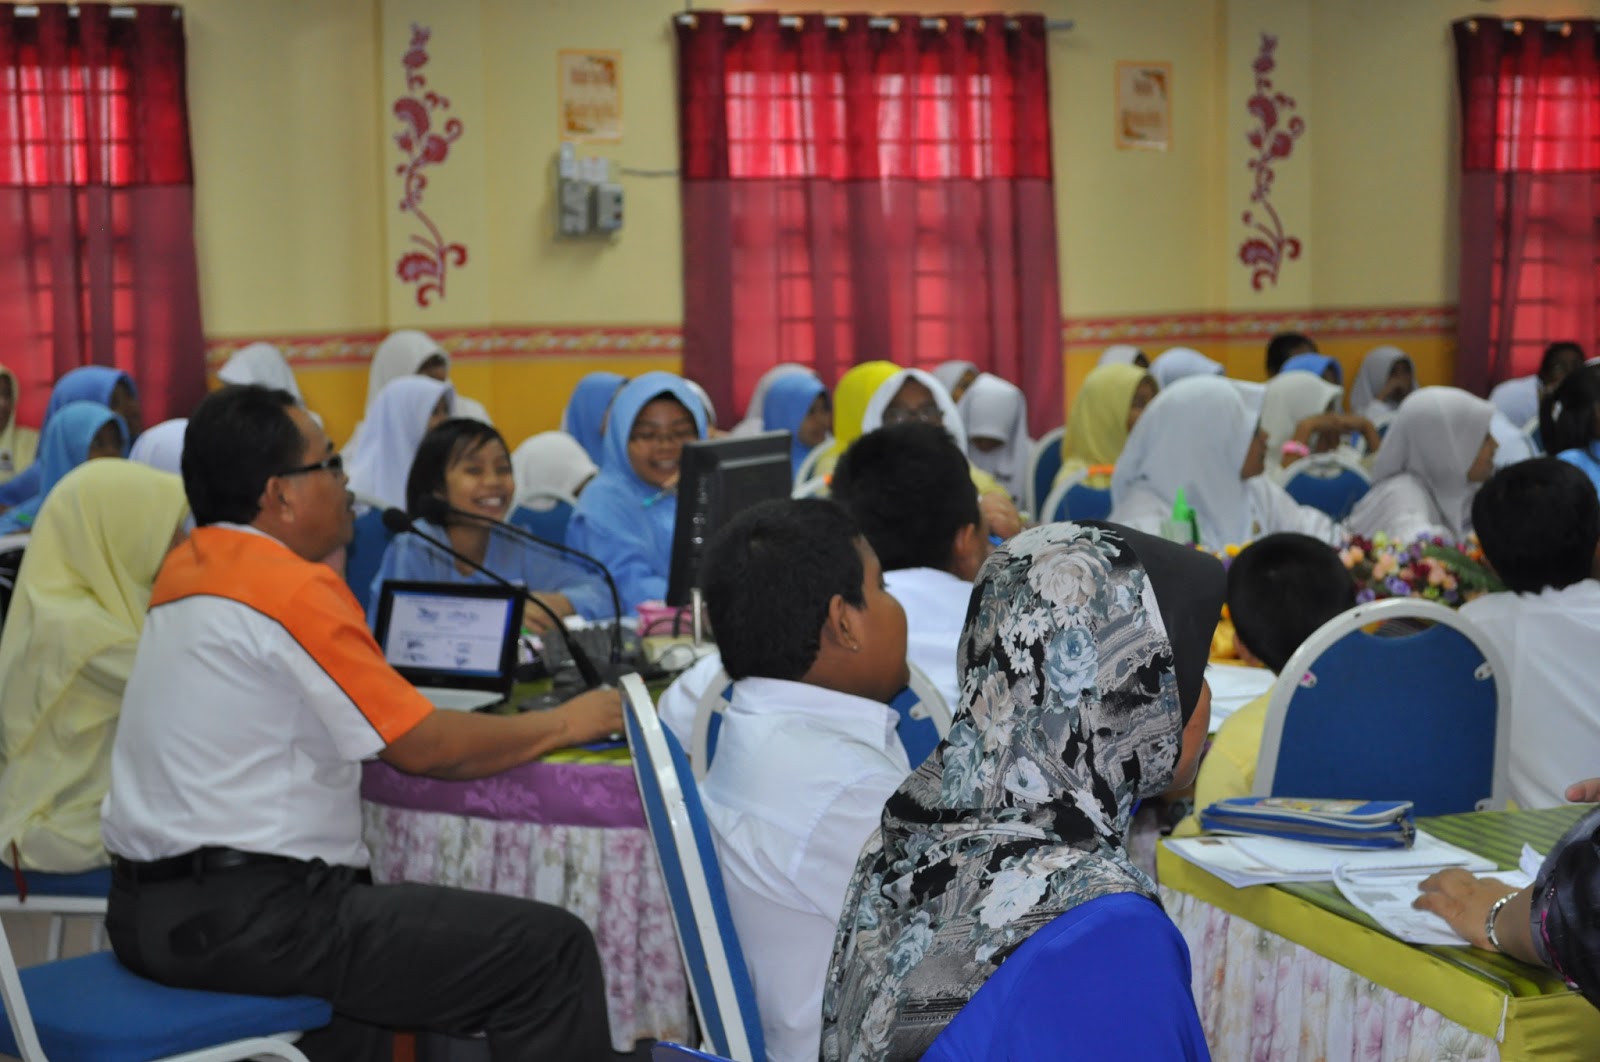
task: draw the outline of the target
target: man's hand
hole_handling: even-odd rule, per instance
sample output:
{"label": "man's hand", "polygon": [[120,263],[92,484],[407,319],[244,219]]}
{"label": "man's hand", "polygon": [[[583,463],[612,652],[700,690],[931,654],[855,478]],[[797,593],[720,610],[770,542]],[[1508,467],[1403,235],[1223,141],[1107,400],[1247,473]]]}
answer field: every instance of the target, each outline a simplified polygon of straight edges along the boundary
{"label": "man's hand", "polygon": [[[525,603],[523,617],[523,627],[533,633],[542,635],[551,632],[555,625],[545,611],[530,603]],[[540,592],[530,595],[548,606],[558,617],[567,617],[575,614],[575,610],[570,601],[564,594],[551,592]]]}
{"label": "man's hand", "polygon": [[551,714],[560,714],[564,729],[561,738],[566,745],[580,745],[605,739],[623,729],[620,691],[614,689],[595,689],[578,695],[551,710]]}

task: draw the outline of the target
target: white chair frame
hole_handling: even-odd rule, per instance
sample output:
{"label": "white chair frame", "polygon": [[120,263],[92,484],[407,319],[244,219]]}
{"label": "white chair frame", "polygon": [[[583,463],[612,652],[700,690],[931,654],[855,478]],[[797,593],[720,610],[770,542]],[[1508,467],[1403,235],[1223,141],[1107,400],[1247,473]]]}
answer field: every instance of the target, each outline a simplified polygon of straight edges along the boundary
{"label": "white chair frame", "polygon": [[802,461],[795,474],[795,484],[802,484],[816,478],[816,468],[825,454],[833,447],[835,441],[831,433],[820,444],[812,449]]}
{"label": "white chair frame", "polygon": [[952,712],[939,690],[926,673],[913,662],[907,660],[910,676],[909,687],[919,700],[907,714],[914,719],[931,719],[941,739],[947,736],[952,722]]}
{"label": "white chair frame", "polygon": [[1509,763],[1510,707],[1509,676],[1498,650],[1482,629],[1453,609],[1424,599],[1391,598],[1362,605],[1333,618],[1312,634],[1289,659],[1271,689],[1259,756],[1253,795],[1266,796],[1272,793],[1285,719],[1291,698],[1324,652],[1346,636],[1369,626],[1393,620],[1420,620],[1452,628],[1467,638],[1482,653],[1488,673],[1495,683],[1496,705],[1496,727],[1490,797],[1480,802],[1479,810],[1504,810],[1509,792]]}
{"label": "white chair frame", "polygon": [[696,782],[703,782],[709,769],[710,760],[709,747],[710,729],[713,718],[723,714],[728,706],[724,694],[733,681],[724,668],[719,667],[709,684],[702,693],[697,703],[687,753]]}

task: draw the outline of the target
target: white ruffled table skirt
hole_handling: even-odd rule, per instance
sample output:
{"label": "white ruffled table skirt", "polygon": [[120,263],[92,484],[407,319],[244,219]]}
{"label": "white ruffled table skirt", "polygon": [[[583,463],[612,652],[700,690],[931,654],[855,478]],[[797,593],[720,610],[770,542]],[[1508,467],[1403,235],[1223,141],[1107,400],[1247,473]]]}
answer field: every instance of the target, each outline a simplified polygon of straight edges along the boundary
{"label": "white ruffled table skirt", "polygon": [[1389,990],[1308,949],[1187,894],[1161,886],[1161,901],[1189,944],[1195,1001],[1213,1057],[1221,1062],[1472,1062],[1500,1059],[1499,1045],[1491,1038],[1473,1032],[1420,1003]]}
{"label": "white ruffled table skirt", "polygon": [[363,806],[365,839],[371,852],[374,879],[381,882],[410,881],[473,889],[527,898],[559,906],[581,917],[594,933],[604,973],[613,1045],[620,1052],[632,1051],[637,1041],[649,1038],[687,1043],[692,1030],[688,988],[666,892],[648,832],[642,828],[547,825],[393,807],[368,801]]}

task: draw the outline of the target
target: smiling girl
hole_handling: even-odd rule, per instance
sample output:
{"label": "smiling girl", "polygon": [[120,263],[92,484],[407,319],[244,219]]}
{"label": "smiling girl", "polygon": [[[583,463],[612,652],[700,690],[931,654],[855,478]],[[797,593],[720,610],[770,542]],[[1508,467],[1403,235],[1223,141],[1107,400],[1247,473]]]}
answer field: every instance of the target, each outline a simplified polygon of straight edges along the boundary
{"label": "smiling girl", "polygon": [[[449,542],[453,549],[510,581],[528,588],[558,616],[580,615],[587,619],[608,618],[612,612],[609,595],[601,579],[550,551],[544,551],[493,526],[509,515],[516,489],[510,455],[502,436],[491,426],[469,418],[446,419],[427,434],[420,445],[406,484],[406,506],[424,535]],[[400,535],[390,543],[373,584],[370,600],[373,620],[384,581],[411,581],[489,583],[488,577],[457,561],[415,535]],[[441,499],[452,508],[486,518],[484,523],[465,517],[453,518],[442,527],[421,518],[429,499]],[[531,603],[524,608],[524,627],[540,633],[552,625],[547,615]]]}

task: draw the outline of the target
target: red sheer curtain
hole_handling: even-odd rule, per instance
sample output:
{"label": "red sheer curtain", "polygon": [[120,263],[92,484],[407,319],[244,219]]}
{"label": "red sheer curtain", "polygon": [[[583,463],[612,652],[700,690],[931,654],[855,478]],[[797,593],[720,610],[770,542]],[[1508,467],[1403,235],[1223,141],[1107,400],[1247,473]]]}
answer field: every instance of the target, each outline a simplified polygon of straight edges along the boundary
{"label": "red sheer curtain", "polygon": [[1457,382],[1480,393],[1497,381],[1536,372],[1544,346],[1553,341],[1576,340],[1593,356],[1600,341],[1600,73],[1594,20],[1554,22],[1478,18],[1454,23],[1463,124],[1461,208],[1462,237]]}
{"label": "red sheer curtain", "polygon": [[106,5],[82,3],[75,18],[65,4],[45,3],[25,17],[15,5],[0,5],[0,329],[7,338],[2,359],[21,379],[21,420],[37,424],[53,381],[71,368],[89,364],[113,365],[135,376],[148,422],[187,413],[206,390],[193,231],[193,191],[188,139],[183,25],[176,6],[139,5],[130,17],[113,17]]}
{"label": "red sheer curtain", "polygon": [[[727,25],[719,12],[697,11],[692,24],[678,24],[685,256],[685,370],[704,382],[720,410],[739,411],[761,373],[780,361],[810,364],[829,382],[857,362],[882,358],[918,368],[961,358],[1013,380],[1034,396],[1060,394],[1060,321],[1044,22],[1036,16],[985,17],[970,26],[957,14],[925,26],[923,16],[898,16],[892,28],[874,28],[866,16],[849,16],[841,29],[814,15],[741,14],[742,25]],[[1031,403],[1036,432],[1054,426],[1060,410],[1053,399]]]}

